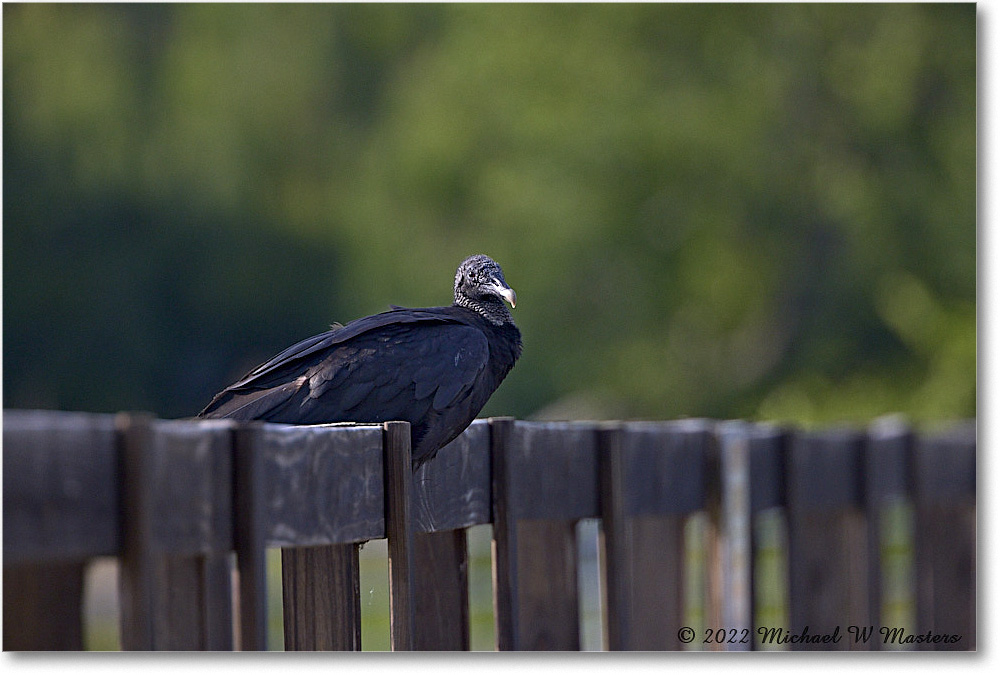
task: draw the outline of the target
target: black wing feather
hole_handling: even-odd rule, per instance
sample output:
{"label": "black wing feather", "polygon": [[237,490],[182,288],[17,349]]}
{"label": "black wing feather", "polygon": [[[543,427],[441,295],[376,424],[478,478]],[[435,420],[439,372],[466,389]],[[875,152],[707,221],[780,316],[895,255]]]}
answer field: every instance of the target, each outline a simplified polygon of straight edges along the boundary
{"label": "black wing feather", "polygon": [[377,422],[395,419],[424,422],[429,410],[442,411],[454,402],[468,396],[489,360],[488,341],[480,329],[429,310],[399,310],[361,319],[342,328],[308,338],[276,355],[214,398],[201,416],[257,419],[298,424],[341,421]]}

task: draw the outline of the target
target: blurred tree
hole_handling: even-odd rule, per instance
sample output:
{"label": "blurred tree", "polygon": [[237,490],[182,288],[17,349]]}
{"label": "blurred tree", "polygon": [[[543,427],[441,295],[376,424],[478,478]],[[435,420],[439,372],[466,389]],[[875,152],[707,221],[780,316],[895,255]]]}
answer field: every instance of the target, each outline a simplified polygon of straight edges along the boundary
{"label": "blurred tree", "polygon": [[213,391],[293,340],[388,305],[446,304],[454,265],[472,251],[495,256],[520,296],[516,317],[525,335],[525,355],[485,412],[548,417],[760,416],[808,423],[865,419],[894,410],[925,420],[976,414],[975,180],[976,12],[970,5],[341,5],[4,5],[4,405],[106,410],[144,407],[169,416],[194,414]]}

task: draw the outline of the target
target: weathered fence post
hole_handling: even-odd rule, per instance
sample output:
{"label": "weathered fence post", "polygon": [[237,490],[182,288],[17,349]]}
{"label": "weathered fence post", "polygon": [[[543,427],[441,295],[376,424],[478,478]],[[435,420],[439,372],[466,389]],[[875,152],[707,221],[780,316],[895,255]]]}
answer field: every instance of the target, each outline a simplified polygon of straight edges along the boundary
{"label": "weathered fence post", "polygon": [[608,648],[614,650],[676,650],[691,642],[702,645],[701,636],[682,632],[684,611],[684,523],[689,514],[706,508],[709,428],[704,420],[686,420],[671,424],[635,423],[623,425],[622,430],[602,431],[602,474],[605,484],[601,494],[602,517],[611,527],[611,537],[605,531],[605,580],[609,592],[607,606]]}
{"label": "weathered fence post", "polygon": [[868,430],[864,459],[864,499],[867,518],[868,560],[868,611],[871,625],[875,631],[869,643],[872,650],[881,650],[887,647],[880,630],[883,625],[884,588],[882,564],[883,517],[886,505],[892,501],[905,498],[909,490],[910,462],[912,455],[913,433],[907,425],[894,418],[885,418],[877,421]]}
{"label": "weathered fence post", "polygon": [[493,537],[492,546],[493,568],[494,605],[497,650],[508,651],[515,649],[519,625],[515,604],[518,591],[518,571],[516,559],[517,543],[516,523],[511,503],[509,456],[509,444],[514,422],[513,418],[491,418],[489,422],[491,439],[492,484],[493,506]]}
{"label": "weathered fence post", "polygon": [[3,570],[3,651],[83,650],[83,599],[85,563],[80,561],[21,565],[4,565]]}
{"label": "weathered fence post", "polygon": [[339,424],[294,427],[281,434],[266,433],[265,474],[286,476],[286,489],[271,488],[266,494],[270,512],[268,527],[270,542],[281,546],[282,598],[285,651],[361,650],[361,619],[359,545],[365,540],[384,536],[383,430],[374,426]]}
{"label": "weathered fence post", "polygon": [[3,646],[5,650],[83,650],[83,587],[87,559],[99,555],[116,555],[119,544],[118,454],[113,416],[39,411],[3,411]]}
{"label": "weathered fence post", "polygon": [[416,610],[414,597],[413,536],[410,512],[411,505],[412,476],[410,438],[410,426],[408,422],[385,422],[384,427],[384,442],[383,449],[385,480],[385,527],[388,544],[388,559],[390,582],[390,619],[391,647],[393,651],[410,650],[415,649],[415,634]]}
{"label": "weathered fence post", "polygon": [[753,513],[751,509],[750,454],[750,425],[741,421],[731,421],[718,425],[716,430],[718,462],[714,483],[719,483],[717,491],[713,491],[711,508],[720,542],[715,574],[717,581],[712,590],[713,619],[708,625],[735,631],[734,639],[725,641],[718,646],[725,651],[745,651],[753,649],[753,550],[752,545]]}
{"label": "weathered fence post", "polygon": [[324,545],[281,549],[284,622],[285,651],[361,651],[360,571],[357,544],[330,544]]}
{"label": "weathered fence post", "polygon": [[477,421],[413,474],[412,517],[414,529],[413,548],[416,613],[419,618],[414,647],[419,650],[468,650],[470,646],[470,625],[467,526],[491,522],[491,504],[489,426],[485,421]]}
{"label": "weathered fence post", "polygon": [[121,612],[121,643],[123,650],[155,650],[153,615],[154,562],[150,548],[152,524],[150,502],[152,477],[149,465],[151,460],[148,450],[151,444],[151,415],[120,414],[116,420],[121,440],[121,507],[123,515],[123,537],[119,576]]}
{"label": "weathered fence post", "polygon": [[505,439],[500,421],[498,444],[494,444],[494,524],[497,582],[495,586],[499,645],[513,650],[578,650],[580,645],[580,616],[577,569],[576,521],[598,516],[598,481],[596,435],[592,425],[564,423],[514,423]]}
{"label": "weathered fence post", "polygon": [[975,594],[976,534],[976,428],[970,424],[916,440],[913,459],[913,496],[915,504],[915,566],[917,590],[917,633],[949,636],[938,641],[920,642],[916,648],[931,650],[968,650],[976,648]]}
{"label": "weathered fence post", "polygon": [[[752,613],[758,610],[758,597],[757,593],[758,569],[757,563],[761,550],[758,528],[758,517],[763,511],[787,508],[787,492],[785,471],[789,438],[788,430],[764,425],[754,425],[750,433],[749,456],[749,497],[750,519],[749,523],[750,547],[749,553],[750,595],[749,603]],[[770,626],[760,626],[755,618],[750,640],[755,650],[763,643],[758,632],[763,627],[766,631]]]}
{"label": "weathered fence post", "polygon": [[359,650],[361,646],[361,618],[358,549],[360,543],[385,536],[384,428],[375,425],[335,424],[291,426],[271,425],[263,427],[259,442],[264,487],[260,498],[265,512],[260,520],[261,546],[280,548],[284,646],[286,650]]}
{"label": "weathered fence post", "polygon": [[798,434],[794,439],[788,458],[789,629],[791,634],[809,637],[789,644],[795,650],[867,650],[872,644],[853,640],[847,632],[848,626],[868,626],[867,559],[868,549],[862,504],[862,436],[850,430]]}
{"label": "weathered fence post", "polygon": [[598,445],[603,545],[600,547],[604,572],[605,645],[607,649],[614,651],[625,649],[631,634],[630,625],[632,615],[629,564],[627,552],[631,550],[630,530],[625,513],[624,465],[622,443],[623,430],[620,424],[609,423],[598,429]]}
{"label": "weathered fence post", "polygon": [[144,414],[118,416],[121,451],[123,541],[120,572],[122,645],[126,650],[227,650],[232,648],[232,603],[228,555],[232,547],[231,435],[228,423],[161,421]]}
{"label": "weathered fence post", "polygon": [[238,425],[234,431],[233,473],[234,499],[234,540],[239,578],[239,648],[243,651],[263,651],[267,649],[267,600],[265,538],[266,516],[264,512],[264,484],[262,448],[260,443],[261,431],[260,423],[251,422]]}
{"label": "weathered fence post", "polygon": [[414,569],[414,599],[417,620],[413,647],[418,650],[468,650],[470,646],[469,565],[466,527],[491,522],[491,504],[489,428],[487,421],[476,421],[458,437],[440,449],[434,458],[412,473],[411,506],[410,518],[413,533],[412,562]]}
{"label": "weathered fence post", "polygon": [[418,650],[442,650],[465,651],[469,649],[468,563],[467,540],[465,528],[445,531],[413,534],[414,596],[417,620],[413,647]]}

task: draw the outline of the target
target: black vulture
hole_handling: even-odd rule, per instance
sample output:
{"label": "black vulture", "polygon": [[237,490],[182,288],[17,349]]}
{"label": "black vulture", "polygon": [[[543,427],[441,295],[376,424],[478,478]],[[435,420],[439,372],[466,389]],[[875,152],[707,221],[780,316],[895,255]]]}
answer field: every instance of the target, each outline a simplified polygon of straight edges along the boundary
{"label": "black vulture", "polygon": [[506,282],[500,266],[486,255],[473,255],[462,262],[455,275],[453,305],[445,307],[407,308],[392,306],[392,310],[356,320],[304,340],[282,351],[215,396],[198,417],[303,424],[403,420],[411,423],[411,451],[415,468],[433,457],[441,447],[456,437],[472,422],[515,363],[522,350],[521,335],[503,301],[516,305],[516,295]]}

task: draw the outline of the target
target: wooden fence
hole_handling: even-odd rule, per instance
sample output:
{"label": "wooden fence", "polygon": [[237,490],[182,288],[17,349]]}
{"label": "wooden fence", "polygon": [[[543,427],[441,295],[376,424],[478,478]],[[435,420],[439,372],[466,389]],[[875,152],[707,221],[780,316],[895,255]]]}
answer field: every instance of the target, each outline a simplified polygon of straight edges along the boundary
{"label": "wooden fence", "polygon": [[[361,645],[358,545],[370,539],[388,539],[392,649],[469,649],[468,527],[492,523],[494,609],[498,649],[580,649],[581,618],[574,523],[581,519],[600,518],[603,645],[611,650],[756,649],[762,641],[794,649],[887,649],[899,642],[912,649],[975,649],[975,426],[970,422],[934,436],[917,436],[901,423],[807,433],[740,422],[693,420],[657,423],[532,423],[503,418],[479,420],[415,474],[411,472],[408,424],[294,426],[155,419],[147,415],[6,411],[3,420],[3,634],[5,650],[81,649],[83,580],[86,563],[97,556],[116,556],[119,564],[121,645],[127,650],[266,650],[265,548],[281,548],[285,648],[291,650],[358,650]],[[897,498],[912,504],[915,629],[883,625],[882,513]],[[765,626],[755,619],[757,513],[779,509],[787,526],[788,626]],[[683,626],[684,522],[695,512],[707,513],[706,628],[695,631]]]}

